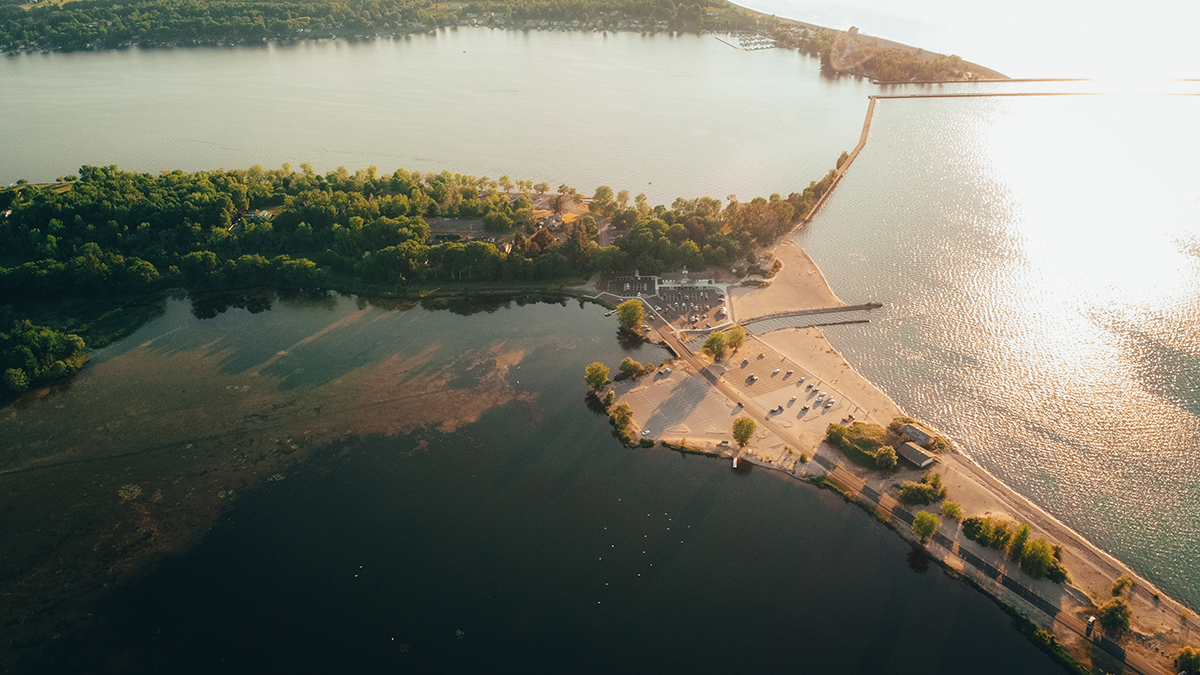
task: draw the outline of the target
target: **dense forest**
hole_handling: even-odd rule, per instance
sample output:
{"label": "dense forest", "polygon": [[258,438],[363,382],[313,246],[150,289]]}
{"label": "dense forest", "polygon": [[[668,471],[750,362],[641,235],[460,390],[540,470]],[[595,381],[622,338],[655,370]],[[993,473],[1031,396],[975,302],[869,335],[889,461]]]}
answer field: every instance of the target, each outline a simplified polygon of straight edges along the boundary
{"label": "dense forest", "polygon": [[[198,291],[270,286],[298,289],[338,289],[368,293],[414,293],[424,286],[450,282],[537,282],[583,278],[593,273],[638,270],[652,275],[686,266],[693,270],[755,260],[755,244],[765,244],[790,229],[831,185],[833,173],[784,199],[778,195],[725,205],[713,198],[677,199],[668,209],[601,185],[592,198],[589,213],[554,226],[555,234],[535,220],[534,200],[541,200],[545,216],[586,200],[565,184],[547,197],[548,185],[443,172],[423,174],[402,169],[382,175],[373,167],[350,172],[343,168],[321,175],[304,163],[298,172],[291,167],[153,175],[121,171],[115,166],[81,168],[80,173],[48,186],[24,185],[0,192],[0,303],[21,309],[68,297],[100,299],[181,288]],[[14,391],[67,374],[80,364],[81,340],[26,323],[8,306],[1,308],[0,356],[5,388]],[[425,217],[478,219],[492,237],[470,241],[433,235]],[[598,245],[598,220],[610,223],[618,235],[613,246]]]}
{"label": "dense forest", "polygon": [[575,28],[647,30],[688,30],[755,28],[756,15],[719,0],[485,0],[459,3],[412,0],[136,0],[117,4],[103,0],[79,0],[58,6],[50,0],[41,0],[28,9],[13,0],[0,0],[0,51],[112,49],[130,45],[167,46],[264,42],[268,40],[296,40],[329,37],[360,38],[423,31],[443,26],[467,24],[519,27],[533,21],[569,22]]}

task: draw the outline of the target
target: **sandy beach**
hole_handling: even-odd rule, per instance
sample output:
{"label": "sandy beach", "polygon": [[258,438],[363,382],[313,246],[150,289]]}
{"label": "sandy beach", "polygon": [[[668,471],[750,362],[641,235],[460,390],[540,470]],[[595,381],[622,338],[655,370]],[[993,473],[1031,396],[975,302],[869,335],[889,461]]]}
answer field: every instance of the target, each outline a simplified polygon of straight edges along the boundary
{"label": "sandy beach", "polygon": [[[921,472],[902,462],[895,470],[884,472],[860,468],[823,440],[830,422],[866,421],[885,425],[904,412],[884,393],[851,367],[816,327],[789,327],[749,336],[744,347],[717,364],[699,351],[699,339],[682,346],[666,335],[657,336],[681,353],[669,375],[657,374],[613,385],[620,401],[628,401],[634,409],[635,437],[646,429],[648,437],[758,464],[799,477],[829,476],[842,489],[866,503],[864,488],[881,495],[873,511],[888,518],[882,507],[896,503],[894,484],[918,478]],[[1030,578],[1003,554],[968,541],[955,521],[943,517],[939,533],[950,547],[931,541],[924,544],[930,555],[972,579],[978,587],[1055,636],[1078,662],[1106,670],[1120,666],[1125,672],[1174,673],[1173,658],[1180,648],[1200,638],[1195,613],[1174,601],[1130,569],[975,464],[965,449],[952,446],[933,466],[950,490],[948,499],[961,503],[963,516],[992,515],[1031,525],[1031,540],[1040,537],[1063,546],[1063,561],[1072,579],[1065,585]],[[788,237],[771,251],[783,261],[783,267],[767,288],[730,288],[731,314],[738,323],[781,311],[834,307],[844,304],[828,286],[814,262]],[[1135,580],[1128,599],[1133,609],[1132,631],[1106,648],[1085,636],[1085,622],[1110,595],[1111,583],[1123,573]],[[974,566],[963,563],[970,555],[1039,595],[1043,610]],[[731,435],[733,421],[744,414],[755,419],[759,431],[741,454]],[[834,407],[802,410],[820,389],[836,399]],[[893,527],[901,536],[916,542],[908,523],[892,518]],[[1052,617],[1045,607],[1057,608]],[[1124,664],[1112,653],[1123,654]]]}

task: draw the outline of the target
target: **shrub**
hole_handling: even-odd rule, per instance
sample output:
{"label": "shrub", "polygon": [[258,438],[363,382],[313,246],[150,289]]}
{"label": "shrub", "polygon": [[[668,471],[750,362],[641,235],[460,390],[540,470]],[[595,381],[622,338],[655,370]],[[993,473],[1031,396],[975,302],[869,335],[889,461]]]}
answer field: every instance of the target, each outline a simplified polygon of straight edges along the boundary
{"label": "shrub", "polygon": [[1041,578],[1047,576],[1057,565],[1050,547],[1044,539],[1039,538],[1025,545],[1022,557],[1020,561],[1022,569],[1033,578]]}
{"label": "shrub", "polygon": [[645,448],[649,448],[655,446],[655,440],[648,438],[642,438],[639,443],[641,447]]}
{"label": "shrub", "polygon": [[1030,527],[1026,524],[1020,524],[1010,546],[1010,556],[1015,561],[1019,561],[1023,558],[1030,533]]}
{"label": "shrub", "polygon": [[808,463],[809,461],[809,457],[806,452],[802,452],[800,455],[799,460],[802,463]]}
{"label": "shrub", "polygon": [[962,517],[961,506],[958,502],[950,501],[944,501],[941,507],[941,511],[942,515],[957,522],[962,522]]}
{"label": "shrub", "polygon": [[1008,551],[1010,543],[1014,534],[1010,523],[999,521],[993,521],[992,535],[988,545],[992,548],[998,551],[1004,552]]}
{"label": "shrub", "polygon": [[1118,634],[1129,629],[1132,611],[1128,603],[1124,598],[1114,597],[1098,608],[1097,615],[1105,629]]}
{"label": "shrub", "polygon": [[876,467],[882,470],[889,470],[895,467],[897,462],[897,457],[894,447],[884,445],[878,448],[875,453],[875,461]]}
{"label": "shrub", "polygon": [[922,477],[920,482],[905,481],[900,484],[900,496],[903,501],[914,504],[928,504],[942,500],[947,496],[947,489],[942,485],[940,475],[926,472]]}
{"label": "shrub", "polygon": [[932,514],[925,511],[920,511],[915,516],[912,525],[912,529],[919,537],[922,542],[934,534],[940,524],[939,519]]}
{"label": "shrub", "polygon": [[1179,650],[1177,657],[1177,665],[1182,671],[1195,673],[1200,671],[1200,648],[1185,646]]}
{"label": "shrub", "polygon": [[611,405],[615,399],[615,392],[611,391],[608,391],[603,400],[603,402],[606,407]]}
{"label": "shrub", "polygon": [[636,378],[653,372],[657,369],[655,365],[651,363],[643,364],[629,357],[625,357],[619,365],[620,372],[627,378]]}
{"label": "shrub", "polygon": [[627,427],[632,420],[633,414],[631,406],[627,402],[623,402],[613,407],[610,412],[610,418],[616,427],[623,430]]}
{"label": "shrub", "polygon": [[1112,596],[1116,597],[1121,595],[1133,585],[1133,581],[1127,574],[1123,574],[1113,582],[1111,589]]}
{"label": "shrub", "polygon": [[991,536],[991,523],[989,518],[978,516],[972,516],[962,522],[962,527],[964,534],[968,539],[985,544],[989,541]]}

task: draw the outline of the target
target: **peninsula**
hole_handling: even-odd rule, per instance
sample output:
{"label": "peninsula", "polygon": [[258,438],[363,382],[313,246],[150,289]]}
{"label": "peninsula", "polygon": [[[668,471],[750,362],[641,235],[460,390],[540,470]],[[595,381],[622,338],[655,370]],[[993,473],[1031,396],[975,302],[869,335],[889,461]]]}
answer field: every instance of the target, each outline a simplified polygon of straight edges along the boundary
{"label": "peninsula", "polygon": [[[632,299],[644,305],[642,332],[678,355],[660,368],[644,367],[613,383],[609,404],[626,412],[613,423],[624,425],[627,442],[648,447],[660,442],[669,448],[731,459],[734,467],[748,462],[835,489],[940,561],[944,569],[963,578],[1020,618],[1029,637],[1074,672],[1175,673],[1192,652],[1198,624],[1192,611],[976,464],[969,453],[928,425],[912,420],[883,392],[856,371],[826,340],[819,326],[868,321],[872,305],[848,305],[835,295],[813,262],[792,238],[793,231],[758,249],[760,275],[740,276],[721,269],[670,275],[622,277],[594,289],[611,305]],[[1041,538],[1067,575],[1065,582],[1030,573],[1018,549]],[[878,462],[879,442],[865,445],[843,440],[848,434],[869,435],[871,426],[898,444],[926,447]],[[934,499],[910,500],[907,486],[930,483],[946,489]],[[930,532],[916,533],[921,502],[926,511],[942,516]],[[835,185],[866,140],[870,113],[860,143],[831,176]],[[723,337],[714,350],[710,336],[738,332],[737,348],[725,353]],[[1006,531],[1000,544],[978,536],[979,526]],[[736,421],[749,418],[751,437],[739,437]],[[805,227],[820,206],[819,202],[796,227]]]}
{"label": "peninsula", "polygon": [[384,0],[366,5],[313,0],[283,5],[262,0],[238,0],[215,6],[203,3],[164,4],[158,0],[140,0],[119,6],[61,0],[37,0],[29,3],[0,5],[0,51],[11,53],[118,49],[132,47],[179,47],[334,39],[357,41],[435,31],[441,28],[476,27],[511,30],[560,30],[716,33],[735,35],[742,48],[758,49],[771,48],[793,49],[821,58],[826,71],[892,81],[1004,79],[1004,75],[954,56],[934,54],[905,45],[860,34],[856,26],[844,31],[767,15],[721,0],[658,4],[618,0],[597,3],[574,0],[549,6],[530,5],[513,0],[486,0],[456,3],[427,3],[414,0]]}

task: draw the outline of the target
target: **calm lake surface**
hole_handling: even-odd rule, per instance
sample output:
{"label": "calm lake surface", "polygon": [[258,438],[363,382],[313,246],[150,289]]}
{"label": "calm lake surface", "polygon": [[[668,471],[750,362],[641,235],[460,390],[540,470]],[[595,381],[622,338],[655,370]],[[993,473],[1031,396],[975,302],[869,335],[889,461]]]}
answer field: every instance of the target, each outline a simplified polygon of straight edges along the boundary
{"label": "calm lake surface", "polygon": [[[80,672],[104,665],[126,672],[327,672],[331,670],[423,672],[658,672],[679,670],[779,672],[802,669],[857,673],[1054,673],[1059,669],[1014,630],[994,602],[918,559],[884,526],[836,496],[762,470],[730,472],[729,463],[656,449],[624,450],[611,436],[607,421],[584,406],[580,375],[589,361],[662,358],[657,347],[623,351],[602,308],[577,303],[512,305],[481,315],[380,308],[344,296],[328,302],[277,301],[269,312],[234,309],[200,320],[188,302],[172,300],[165,315],[104,353],[77,386],[20,410],[2,423],[28,461],[47,450],[36,441],[66,405],[83,428],[102,420],[101,411],[138,410],[125,421],[168,416],[212,427],[195,431],[196,446],[170,443],[171,424],[76,473],[54,466],[73,450],[72,431],[51,432],[53,447],[41,469],[59,486],[39,506],[48,522],[71,517],[80,493],[102,514],[127,480],[163,496],[119,504],[126,511],[143,505],[164,533],[175,516],[237,483],[238,454],[257,433],[299,435],[345,428],[348,435],[314,446],[307,459],[235,498],[200,546],[95,603],[84,627],[57,642],[29,672]],[[496,350],[524,355],[503,377],[521,399],[499,405],[449,434],[426,428],[407,435],[369,434],[340,397],[339,381],[364,389],[396,360],[406,364],[401,392],[444,369],[456,374],[447,387],[479,390],[488,376],[473,358]],[[265,419],[224,435],[216,419],[239,416],[247,396]],[[216,381],[203,411],[178,404],[202,380]],[[25,473],[10,481],[10,503],[24,500],[20,485],[39,481]],[[213,454],[203,474],[175,456]],[[139,370],[136,395],[108,396]],[[98,456],[110,451],[99,438],[85,452]],[[289,416],[287,428],[272,427],[281,413]]]}
{"label": "calm lake surface", "polygon": [[[932,421],[999,476],[1191,606],[1200,607],[1200,221],[1196,99],[1152,96],[880,101],[868,144],[825,210],[799,238],[846,302],[883,301],[870,325],[831,330],[826,334],[864,372],[912,414]],[[0,60],[0,134],[8,139],[0,180],[45,180],[85,165],[117,163],[128,170],[228,168],[312,161],[319,170],[372,165],[562,181],[587,192],[600,184],[647,193],[655,204],[679,196],[743,197],[803,188],[857,141],[868,96],[877,89],[859,80],[822,80],[813,59],[778,51],[739,53],[708,37],[458,31],[368,44],[31,56]],[[403,461],[437,464],[420,480],[465,482],[471,453],[521,463],[513,433],[537,451],[527,461],[565,461],[568,491],[620,490],[644,479],[643,470],[660,481],[641,495],[647,513],[681,514],[695,507],[685,497],[668,497],[694,480],[717,481],[724,505],[750,492],[798,500],[784,512],[863,521],[827,534],[820,544],[779,535],[792,527],[772,511],[708,526],[711,540],[740,536],[749,527],[766,545],[841,552],[845,531],[871,531],[877,525],[819,495],[754,473],[744,481],[713,463],[713,478],[689,478],[703,463],[658,453],[623,453],[577,395],[582,365],[598,358],[619,361],[610,322],[594,311],[541,306],[470,316],[420,310],[373,315],[378,334],[344,341],[316,339],[316,309],[278,299],[272,311],[253,314],[236,308],[199,322],[182,302],[145,333],[101,352],[70,390],[23,410],[5,409],[5,425],[41,424],[38,438],[5,461],[53,455],[55,438],[81,454],[88,445],[70,435],[103,429],[103,448],[165,436],[159,443],[195,443],[218,458],[229,438],[271,443],[313,430],[314,441],[299,445],[326,475],[294,475],[286,462],[238,465],[245,479],[215,478],[206,456],[159,457],[159,466],[78,466],[77,493],[39,483],[34,471],[4,478],[12,524],[42,522],[35,500],[18,496],[54,494],[61,504],[103,505],[117,514],[113,490],[142,476],[206,475],[208,497],[193,515],[193,530],[220,524],[195,556],[234,560],[253,532],[307,528],[271,519],[298,510],[312,491],[352,491],[356,481],[369,482],[403,469],[370,463],[426,442],[428,449]],[[358,390],[419,376],[428,389],[483,387],[480,421],[413,436],[399,414],[371,427],[372,415],[348,418]],[[730,604],[754,613],[748,589],[763,587],[772,604],[784,564],[748,563],[732,544],[704,564]],[[468,354],[481,354],[514,330],[526,343],[523,369],[551,336],[571,357],[551,356],[534,379],[505,370],[503,379],[476,383]],[[247,384],[235,376],[248,369],[279,381],[207,422],[178,410],[222,410],[214,401]],[[447,520],[392,526],[437,530],[449,561],[466,545],[454,537],[476,526],[447,506]],[[825,558],[798,576],[808,595],[823,574],[842,574],[849,560]],[[898,563],[904,575],[904,551],[884,533],[860,549]],[[139,390],[167,371],[193,379],[176,394]],[[403,349],[410,370],[352,374]],[[157,594],[153,576],[115,600],[108,612]],[[429,360],[466,379],[458,386],[417,357],[436,342],[441,355]],[[520,538],[533,520],[510,519],[491,536]],[[270,433],[254,426],[263,408],[283,405]],[[714,645],[743,624],[711,620]],[[348,457],[321,463],[323,449],[346,443]],[[317,427],[303,410],[341,411]],[[861,580],[830,582],[830,591],[852,593]],[[364,504],[390,499],[364,483]],[[191,568],[190,557],[165,565],[160,574]],[[287,408],[271,392],[291,391],[299,402]],[[827,639],[795,639],[795,655]],[[338,321],[346,299],[322,308]],[[219,359],[202,349],[228,339]],[[443,620],[481,638],[453,614]],[[469,499],[504,512],[484,494]]]}
{"label": "calm lake surface", "polygon": [[24,55],[0,59],[0,82],[9,93],[0,104],[0,134],[8,145],[0,170],[0,182],[51,180],[85,165],[110,165],[141,172],[241,168],[310,162],[322,172],[344,167],[442,171],[569,184],[590,195],[600,184],[647,194],[652,204],[702,196],[750,198],[800,190],[832,169],[839,155],[857,143],[871,85],[861,80],[820,78],[817,59],[785,51],[742,52],[712,37],[569,32],[521,32],[466,28],[361,44],[328,41],[287,46]]}

